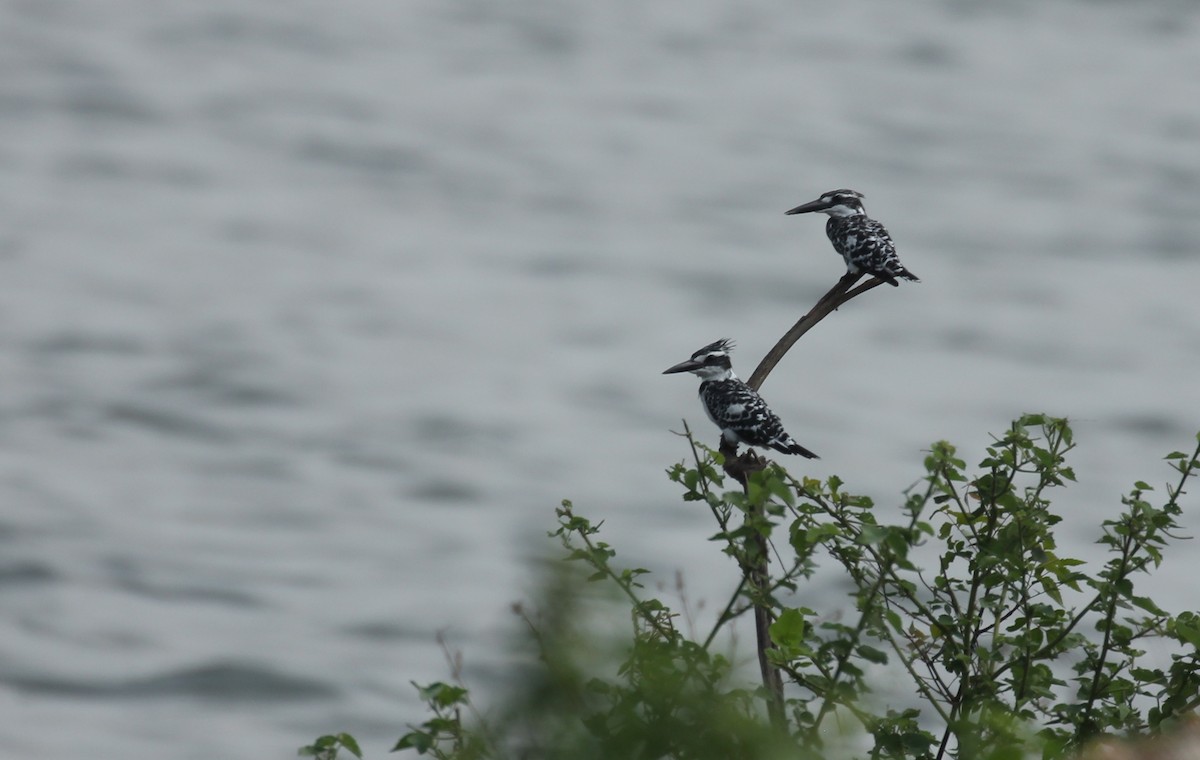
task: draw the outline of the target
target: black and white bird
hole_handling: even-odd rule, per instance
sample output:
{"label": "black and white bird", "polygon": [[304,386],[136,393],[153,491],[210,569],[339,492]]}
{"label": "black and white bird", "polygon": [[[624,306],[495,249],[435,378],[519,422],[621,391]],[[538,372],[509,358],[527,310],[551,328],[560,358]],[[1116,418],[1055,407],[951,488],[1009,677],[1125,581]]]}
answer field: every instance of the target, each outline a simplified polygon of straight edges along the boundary
{"label": "black and white bird", "polygon": [[867,216],[862,201],[863,195],[853,190],[841,189],[824,193],[820,198],[787,211],[787,215],[817,212],[828,214],[826,232],[834,248],[844,258],[849,274],[864,273],[875,276],[893,286],[898,286],[897,277],[916,282],[920,280],[900,262],[890,235],[881,223]]}
{"label": "black and white bird", "polygon": [[699,394],[708,417],[721,429],[723,439],[731,444],[742,443],[753,446],[768,448],[787,454],[798,454],[808,458],[817,458],[816,454],[799,444],[786,433],[778,416],[772,412],[759,394],[735,375],[731,366],[730,353],[733,347],[732,341],[723,339],[701,348],[688,359],[665,370],[663,374],[692,372],[701,379]]}

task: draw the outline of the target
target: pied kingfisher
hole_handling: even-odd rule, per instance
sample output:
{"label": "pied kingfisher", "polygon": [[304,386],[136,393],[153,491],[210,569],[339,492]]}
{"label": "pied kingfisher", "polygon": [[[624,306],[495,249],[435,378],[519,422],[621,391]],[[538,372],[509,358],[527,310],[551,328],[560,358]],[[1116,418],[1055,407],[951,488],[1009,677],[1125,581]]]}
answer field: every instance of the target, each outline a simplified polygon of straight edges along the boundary
{"label": "pied kingfisher", "polygon": [[853,190],[840,189],[824,193],[820,198],[787,211],[787,215],[815,212],[829,214],[826,232],[834,248],[845,260],[848,272],[852,274],[864,273],[875,276],[893,286],[898,286],[897,277],[912,281],[919,281],[918,277],[905,268],[898,258],[893,241],[883,225],[867,216],[862,203],[863,195]]}
{"label": "pied kingfisher", "polygon": [[723,439],[730,444],[743,443],[748,445],[774,449],[785,454],[798,454],[808,458],[817,458],[816,454],[800,445],[785,432],[780,420],[757,392],[738,378],[732,370],[729,354],[733,347],[732,341],[723,339],[706,346],[695,352],[690,359],[668,368],[663,374],[691,372],[701,378],[699,393],[708,417],[721,429]]}

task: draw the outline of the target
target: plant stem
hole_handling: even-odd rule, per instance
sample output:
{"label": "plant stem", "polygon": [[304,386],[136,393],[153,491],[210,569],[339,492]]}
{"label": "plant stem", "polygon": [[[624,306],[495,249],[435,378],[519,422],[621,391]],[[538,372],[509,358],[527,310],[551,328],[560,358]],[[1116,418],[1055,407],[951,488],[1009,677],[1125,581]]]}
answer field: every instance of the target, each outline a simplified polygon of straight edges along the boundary
{"label": "plant stem", "polygon": [[1089,735],[1094,732],[1091,726],[1093,722],[1092,714],[1099,690],[1104,667],[1111,647],[1115,613],[1121,596],[1115,587],[1127,577],[1130,571],[1130,559],[1140,543],[1135,535],[1137,528],[1133,524],[1135,518],[1132,510],[1136,508],[1131,506],[1130,519],[1126,526],[1128,531],[1122,541],[1120,562],[1113,578],[1107,581],[1112,591],[1103,617],[1104,631],[1101,648],[1097,659],[1088,693],[1088,698],[1077,730],[1076,739],[1081,740],[1087,737],[1082,732],[1087,731]]}
{"label": "plant stem", "polygon": [[[612,570],[607,561],[601,563],[593,562],[593,566],[604,575],[614,582],[617,586],[633,603],[633,609],[635,613],[653,627],[665,641],[672,641],[676,635],[672,628],[665,626],[658,616],[647,611],[644,603],[637,595],[628,581],[622,579],[620,575]],[[576,529],[575,533],[588,549],[590,556],[596,556],[596,546],[585,531]]]}
{"label": "plant stem", "polygon": [[825,695],[821,707],[812,725],[811,734],[815,738],[825,716],[832,710],[834,697],[837,687],[837,682],[860,640],[862,634],[874,609],[874,603],[886,580],[886,570],[881,567],[878,576],[863,605],[863,609],[849,644],[843,652],[839,654],[836,667],[828,690]]}
{"label": "plant stem", "polygon": [[747,580],[744,575],[739,582],[737,587],[719,616],[711,631],[703,642],[702,649],[707,650],[711,644],[721,627],[727,622],[737,617],[746,610],[741,610],[736,614],[732,613],[733,608],[740,597],[745,587]]}
{"label": "plant stem", "polygon": [[[786,730],[783,700],[783,684],[779,671],[768,659],[768,650],[773,649],[775,645],[770,641],[769,628],[772,622],[770,609],[765,600],[761,600],[754,605],[757,651],[763,683],[767,696],[768,713],[773,726],[781,730]],[[759,574],[759,567],[753,571],[751,582],[761,592],[766,580],[765,568],[767,556],[763,553],[761,563],[763,574]]]}
{"label": "plant stem", "polygon": [[[757,652],[772,725],[786,731],[786,723],[784,715],[783,684],[779,669],[770,662],[767,651],[775,647],[770,639],[769,628],[772,622],[768,544],[766,535],[753,525],[754,529],[747,543],[747,563],[742,572],[753,590]],[[847,272],[777,343],[762,360],[747,382],[750,387],[757,390],[782,358],[803,335],[840,306],[855,297],[881,284],[882,280],[873,278],[856,288],[850,290],[863,275]],[[748,494],[748,473],[754,469],[760,469],[757,458],[752,456],[746,461],[736,456],[736,447],[726,448],[722,440],[721,452],[725,455],[725,471],[741,483]],[[753,524],[758,516],[754,511],[747,511],[747,522]]]}

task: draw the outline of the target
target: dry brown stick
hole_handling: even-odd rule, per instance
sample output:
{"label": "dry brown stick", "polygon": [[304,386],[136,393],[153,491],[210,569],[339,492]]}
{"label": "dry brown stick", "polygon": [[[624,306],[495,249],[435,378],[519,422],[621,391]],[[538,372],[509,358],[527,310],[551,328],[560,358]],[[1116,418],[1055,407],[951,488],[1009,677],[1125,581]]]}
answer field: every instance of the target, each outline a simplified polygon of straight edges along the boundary
{"label": "dry brown stick", "polygon": [[[756,645],[763,685],[768,697],[767,701],[768,713],[772,725],[786,731],[786,719],[784,709],[784,688],[780,671],[769,659],[768,650],[776,648],[770,637],[769,628],[775,620],[766,601],[762,600],[754,604]],[[760,594],[765,593],[769,584],[768,555],[767,538],[762,535],[755,535],[753,539],[758,555],[754,560],[754,566],[750,570],[750,583]]]}
{"label": "dry brown stick", "polygon": [[[748,381],[750,387],[757,390],[782,358],[805,333],[840,306],[855,297],[881,284],[882,280],[873,278],[857,287],[853,287],[863,275],[847,273],[785,334],[762,360]],[[783,685],[780,671],[769,661],[768,650],[775,648],[770,639],[769,628],[773,621],[770,607],[761,600],[754,604],[757,653],[771,723],[779,729],[786,730]],[[722,439],[720,450],[725,456],[725,471],[746,488],[748,473],[765,465],[751,450],[738,457],[735,446],[730,446]],[[753,565],[742,570],[749,574],[750,585],[760,594],[765,594],[769,583],[768,555],[766,537],[758,533],[751,539],[756,550]]]}
{"label": "dry brown stick", "polygon": [[863,275],[847,273],[818,301],[816,305],[789,330],[766,355],[754,371],[747,383],[751,388],[758,390],[771,372],[783,357],[802,336],[823,319],[843,304],[857,296],[883,283],[879,278],[872,278],[856,288],[850,289]]}
{"label": "dry brown stick", "polygon": [[[759,599],[753,605],[755,623],[756,651],[771,724],[781,731],[787,731],[784,709],[782,677],[778,669],[770,662],[768,650],[775,648],[770,638],[769,628],[774,620],[767,602]],[[754,546],[753,555],[749,551],[741,568],[750,586],[760,594],[765,594],[769,583],[768,568],[768,549],[766,537],[756,531],[747,541],[747,546]],[[724,471],[740,483],[744,489],[748,489],[748,477],[753,472],[763,469],[766,464],[750,447],[739,456],[736,444],[730,444],[722,437],[719,450],[724,457]],[[747,515],[748,522],[753,516]]]}

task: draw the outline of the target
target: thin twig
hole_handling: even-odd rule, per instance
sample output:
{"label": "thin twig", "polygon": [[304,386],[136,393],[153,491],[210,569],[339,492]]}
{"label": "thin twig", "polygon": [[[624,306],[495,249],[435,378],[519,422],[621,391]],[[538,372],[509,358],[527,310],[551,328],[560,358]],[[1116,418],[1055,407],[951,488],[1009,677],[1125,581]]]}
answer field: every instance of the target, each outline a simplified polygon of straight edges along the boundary
{"label": "thin twig", "polygon": [[739,616],[744,610],[734,613],[733,610],[737,601],[741,596],[747,580],[744,574],[737,587],[708,635],[702,645],[702,649],[707,650],[716,636],[721,627],[727,622]]}

